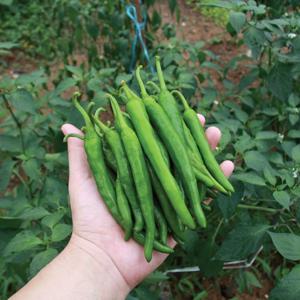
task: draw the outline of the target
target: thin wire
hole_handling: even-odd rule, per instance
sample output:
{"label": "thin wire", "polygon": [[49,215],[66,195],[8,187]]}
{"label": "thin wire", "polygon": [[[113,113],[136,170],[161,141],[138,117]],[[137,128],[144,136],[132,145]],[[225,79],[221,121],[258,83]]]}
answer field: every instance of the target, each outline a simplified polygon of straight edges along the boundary
{"label": "thin wire", "polygon": [[136,63],[136,50],[138,42],[139,41],[141,45],[143,52],[152,73],[155,73],[152,63],[151,63],[147,47],[144,41],[142,34],[142,30],[144,30],[146,25],[147,19],[147,15],[144,11],[143,15],[143,19],[141,23],[140,21],[139,23],[137,15],[136,8],[133,4],[128,4],[130,5],[126,5],[126,13],[128,17],[132,20],[134,26],[135,34],[132,42],[131,53],[131,58],[129,70],[132,72]]}

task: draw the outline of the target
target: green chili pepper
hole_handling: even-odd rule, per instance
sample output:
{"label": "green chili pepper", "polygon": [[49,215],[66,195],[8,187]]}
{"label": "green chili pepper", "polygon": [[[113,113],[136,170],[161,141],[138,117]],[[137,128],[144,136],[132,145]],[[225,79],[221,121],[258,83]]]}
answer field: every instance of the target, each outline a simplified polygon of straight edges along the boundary
{"label": "green chili pepper", "polygon": [[179,96],[182,103],[184,107],[183,117],[198,147],[205,164],[205,165],[212,175],[226,190],[230,192],[235,192],[233,187],[224,174],[214,156],[211,149],[206,137],[204,130],[200,123],[197,115],[195,111],[189,107],[188,103],[184,97],[180,92],[176,91]]}
{"label": "green chili pepper", "polygon": [[[174,252],[174,250],[168,246],[163,244],[156,240],[154,240],[153,247],[156,250],[162,253],[170,254]],[[143,233],[141,232],[135,232],[134,230],[133,234],[133,238],[134,236],[135,241],[142,245],[145,245],[145,237]]]}
{"label": "green chili pepper", "polygon": [[170,203],[170,202],[161,184],[150,164],[148,164],[148,167],[151,178],[151,180],[153,187],[155,193],[163,212],[167,222],[172,232],[173,237],[177,240],[182,241],[184,238],[179,222],[180,218],[177,217],[176,212]]}
{"label": "green chili pepper", "polygon": [[189,157],[191,162],[192,163],[194,172],[197,180],[199,180],[204,183],[208,187],[214,187],[220,191],[226,194],[228,194],[228,192],[214,179],[205,166],[200,153],[198,149],[197,145],[194,140],[189,129],[187,127],[184,121],[182,120],[184,132],[188,145],[191,150],[189,153]]}
{"label": "green chili pepper", "polygon": [[[201,155],[190,133],[183,121],[176,101],[171,92],[168,91],[165,83],[159,57],[156,55],[156,66],[161,89],[158,99],[158,103],[161,105],[165,112],[168,116],[172,124],[179,136],[183,144],[187,146],[187,152],[192,165],[195,172],[196,179],[200,180],[210,187],[214,186],[221,191],[226,193],[226,190],[215,181],[205,167],[202,160]],[[149,84],[154,85],[150,81]]]}
{"label": "green chili pepper", "polygon": [[173,96],[171,92],[169,92],[166,86],[161,67],[159,55],[155,57],[156,64],[156,68],[158,77],[160,84],[160,91],[158,99],[158,102],[165,112],[169,118],[175,130],[179,136],[183,144],[185,144],[185,137],[183,128],[181,115],[176,101]]}
{"label": "green chili pepper", "polygon": [[166,221],[158,206],[155,206],[154,212],[157,225],[159,233],[159,239],[163,244],[167,244],[168,234],[168,229]]}
{"label": "green chili pepper", "polygon": [[204,184],[200,183],[198,183],[198,189],[200,192],[200,194],[199,196],[201,203],[204,199],[206,194],[207,188]]}
{"label": "green chili pepper", "polygon": [[192,229],[196,227],[195,223],[185,204],[177,183],[165,161],[161,153],[161,151],[156,141],[154,131],[148,119],[144,117],[143,111],[145,108],[141,109],[141,103],[143,106],[143,101],[134,93],[128,87],[124,81],[123,83],[123,88],[127,96],[128,100],[126,104],[126,110],[130,116],[135,129],[141,143],[144,151],[161,183],[168,197],[177,213],[180,217],[185,225]]}
{"label": "green chili pepper", "polygon": [[124,225],[125,236],[124,238],[126,241],[131,237],[133,224],[132,220],[130,207],[127,199],[122,187],[119,177],[117,177],[116,182],[116,194],[117,204],[121,218],[122,218],[122,222]]}
{"label": "green chili pepper", "polygon": [[[73,97],[73,102],[75,106],[84,118],[85,123],[84,146],[87,157],[88,162],[91,169],[99,192],[108,209],[117,222],[121,225],[120,219],[121,220],[120,216],[116,202],[116,196],[113,184],[109,175],[109,172],[105,164],[101,141],[88,114],[78,102],[79,93],[75,93]],[[65,137],[66,138],[77,135],[71,134]]]}
{"label": "green chili pepper", "polygon": [[148,262],[151,261],[155,230],[154,209],[151,185],[150,180],[143,153],[140,143],[135,133],[126,123],[116,99],[112,96],[108,95],[115,118],[115,124],[116,128],[119,133],[125,149],[131,169],[142,213],[144,217],[146,231],[144,253],[145,257]]}
{"label": "green chili pepper", "polygon": [[117,174],[117,163],[113,153],[111,149],[105,140],[103,140],[103,152],[106,165],[112,170],[115,175]]}
{"label": "green chili pepper", "polygon": [[[148,114],[152,123],[157,129],[158,134],[162,139],[178,172],[181,178],[186,195],[191,204],[192,209],[198,224],[204,227],[206,226],[206,219],[201,207],[199,200],[199,194],[197,186],[197,182],[186,150],[182,142],[162,107],[150,96],[147,93],[139,73],[141,66],[136,69],[136,77],[140,87],[143,100]],[[158,172],[155,173],[159,176]]]}
{"label": "green chili pepper", "polygon": [[94,119],[95,124],[99,127],[111,149],[116,164],[118,176],[122,186],[123,191],[124,191],[131,206],[135,220],[134,229],[136,232],[143,230],[143,218],[138,202],[134,185],[134,183],[128,160],[120,137],[118,133],[114,129],[107,127],[104,123],[99,120],[99,110],[97,110],[93,119]]}

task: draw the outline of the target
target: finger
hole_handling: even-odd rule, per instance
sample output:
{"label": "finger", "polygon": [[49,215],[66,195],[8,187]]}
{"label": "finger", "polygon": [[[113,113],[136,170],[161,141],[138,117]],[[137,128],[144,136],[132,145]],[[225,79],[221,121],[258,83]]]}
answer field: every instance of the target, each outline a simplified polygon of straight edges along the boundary
{"label": "finger", "polygon": [[234,168],[234,163],[232,161],[226,160],[227,161],[223,161],[220,165],[221,168],[226,177],[230,177],[233,172]]}
{"label": "finger", "polygon": [[[67,139],[68,145],[68,149],[69,169],[70,183],[78,181],[91,176],[90,170],[89,169],[85,152],[84,145],[83,141],[75,137],[71,137]],[[74,126],[70,124],[64,124],[61,129],[65,136],[66,135],[72,133],[83,135],[83,134],[79,129]]]}
{"label": "finger", "polygon": [[207,138],[210,145],[212,149],[215,149],[217,146],[221,138],[221,132],[218,127],[213,126],[211,127],[209,127],[205,132]]}
{"label": "finger", "polygon": [[203,127],[205,125],[205,121],[206,121],[204,116],[200,114],[197,114],[201,124],[202,124]]}

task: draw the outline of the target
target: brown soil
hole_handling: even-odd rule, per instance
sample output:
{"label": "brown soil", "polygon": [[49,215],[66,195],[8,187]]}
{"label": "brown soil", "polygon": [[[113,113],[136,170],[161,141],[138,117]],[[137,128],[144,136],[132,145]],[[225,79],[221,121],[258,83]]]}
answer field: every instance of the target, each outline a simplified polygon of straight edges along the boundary
{"label": "brown soil", "polygon": [[[219,57],[221,65],[225,66],[231,59],[240,55],[246,55],[247,49],[245,46],[238,47],[226,30],[226,29],[217,25],[211,20],[205,16],[201,15],[199,11],[192,6],[187,4],[185,0],[179,0],[178,2],[181,18],[179,24],[176,20],[175,14],[172,16],[168,7],[168,1],[160,1],[155,7],[161,14],[163,23],[171,23],[176,25],[176,31],[177,37],[189,42],[205,41],[206,44],[205,48],[211,51]],[[248,72],[247,67],[239,64],[235,70],[230,70],[227,78],[231,80],[235,83],[239,82],[240,78]],[[211,71],[212,77],[217,88],[222,89],[219,76],[216,72]]]}

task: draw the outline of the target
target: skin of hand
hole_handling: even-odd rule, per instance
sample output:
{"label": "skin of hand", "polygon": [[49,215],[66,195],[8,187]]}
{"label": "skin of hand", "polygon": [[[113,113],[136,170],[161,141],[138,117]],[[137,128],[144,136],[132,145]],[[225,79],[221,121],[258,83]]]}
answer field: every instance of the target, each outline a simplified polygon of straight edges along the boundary
{"label": "skin of hand", "polygon": [[[144,252],[142,247],[132,240],[124,241],[124,235],[122,230],[109,213],[97,190],[97,188],[87,162],[82,140],[70,137],[68,141],[69,173],[69,189],[73,223],[73,231],[72,236],[66,248],[30,282],[11,299],[25,298],[34,300],[28,288],[41,289],[46,285],[49,293],[53,285],[59,285],[63,282],[64,289],[75,288],[74,294],[71,290],[68,295],[74,299],[82,299],[79,295],[86,299],[124,299],[130,290],[134,287],[153,271],[166,259],[167,255],[154,252],[152,261],[148,264],[144,258]],[[216,127],[209,127],[205,132],[212,149],[215,149],[221,138],[221,131]],[[230,176],[234,168],[234,164],[230,161],[225,161],[220,165],[226,176]],[[72,133],[83,134],[80,130],[69,124],[62,125],[62,130],[65,135]],[[68,299],[58,294],[57,298],[53,294],[47,298],[38,298],[42,299]],[[82,283],[79,288],[78,281],[86,276],[89,278],[89,282]],[[57,276],[57,282],[48,280],[49,276]],[[174,247],[175,243],[173,239],[169,239],[169,245]],[[204,125],[205,121],[203,116],[199,115],[200,122]],[[55,273],[59,267],[67,271],[59,271],[63,274]],[[86,275],[85,265],[90,271]],[[70,277],[74,276],[76,279],[74,283]],[[66,274],[68,269],[72,274]],[[80,267],[78,276],[76,273]],[[44,283],[41,278],[44,278]]]}

